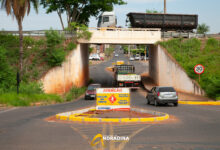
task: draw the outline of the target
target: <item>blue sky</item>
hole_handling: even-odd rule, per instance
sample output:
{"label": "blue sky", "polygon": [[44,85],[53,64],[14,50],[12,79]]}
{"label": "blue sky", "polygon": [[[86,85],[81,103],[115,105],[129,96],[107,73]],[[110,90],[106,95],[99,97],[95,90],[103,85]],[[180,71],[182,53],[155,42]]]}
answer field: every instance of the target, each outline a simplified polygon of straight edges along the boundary
{"label": "blue sky", "polygon": [[[199,14],[199,23],[205,23],[210,26],[210,33],[220,33],[220,0],[167,0],[167,13],[190,14]],[[115,6],[114,9],[116,15],[118,19],[118,26],[122,26],[125,27],[126,14],[130,12],[144,12],[148,9],[153,9],[163,11],[163,0],[124,0],[129,4],[121,6]],[[48,29],[51,27],[54,29],[61,29],[61,25],[58,17],[56,13],[46,14],[44,9],[40,7],[38,15],[32,10],[29,16],[25,17],[23,24],[23,30],[35,30]],[[0,29],[9,30],[17,30],[17,24],[15,20],[13,20],[11,16],[7,16],[3,10],[0,10]],[[91,17],[89,27],[96,27],[98,21],[93,17]],[[65,15],[63,15],[65,24],[66,24]]]}

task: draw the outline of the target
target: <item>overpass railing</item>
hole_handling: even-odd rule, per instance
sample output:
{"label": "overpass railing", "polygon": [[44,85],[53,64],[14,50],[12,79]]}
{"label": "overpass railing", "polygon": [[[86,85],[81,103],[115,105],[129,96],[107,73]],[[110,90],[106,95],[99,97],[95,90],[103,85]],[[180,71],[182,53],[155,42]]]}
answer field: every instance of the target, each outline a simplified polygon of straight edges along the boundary
{"label": "overpass railing", "polygon": [[[166,38],[164,39],[171,38],[197,38],[214,37],[220,37],[220,34],[199,34],[188,32],[190,33],[180,32],[161,32],[161,38]],[[89,31],[124,31],[162,31],[158,28],[108,28],[98,28],[93,27],[89,28]],[[48,30],[32,30],[28,31],[23,31],[23,35],[26,36],[45,36],[46,31],[50,31]],[[75,35],[69,32],[70,31],[56,30],[59,34],[63,34],[67,37],[71,37]],[[0,33],[6,34],[19,35],[19,32],[17,31],[0,31]]]}

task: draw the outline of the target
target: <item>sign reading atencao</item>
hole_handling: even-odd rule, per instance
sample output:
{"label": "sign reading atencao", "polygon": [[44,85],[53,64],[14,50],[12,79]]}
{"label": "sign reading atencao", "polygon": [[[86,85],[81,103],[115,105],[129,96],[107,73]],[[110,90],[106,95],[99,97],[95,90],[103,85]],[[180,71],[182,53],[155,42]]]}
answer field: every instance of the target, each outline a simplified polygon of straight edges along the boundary
{"label": "sign reading atencao", "polygon": [[97,88],[96,91],[96,109],[99,110],[105,110],[126,109],[130,110],[130,92],[129,88]]}

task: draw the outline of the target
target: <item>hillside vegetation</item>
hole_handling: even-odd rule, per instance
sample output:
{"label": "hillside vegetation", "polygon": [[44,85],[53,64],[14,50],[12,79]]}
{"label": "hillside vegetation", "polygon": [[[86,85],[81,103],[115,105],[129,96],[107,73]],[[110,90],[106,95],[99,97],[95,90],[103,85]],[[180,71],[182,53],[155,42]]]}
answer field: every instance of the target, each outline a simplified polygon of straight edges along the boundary
{"label": "hillside vegetation", "polygon": [[[202,47],[201,42],[199,39],[190,39],[186,40],[180,39],[174,39],[167,41],[163,42],[159,42],[160,45],[168,50],[168,51],[178,62],[185,70],[189,77],[197,81],[200,85],[205,91],[208,97],[218,100],[220,100],[220,68],[219,70],[220,64],[220,41],[216,39],[210,37]],[[194,66],[197,64],[201,64],[205,67],[205,71],[201,76],[200,82],[199,83],[199,78],[197,74],[194,73]]]}
{"label": "hillside vegetation", "polygon": [[19,53],[19,37],[7,34],[0,34],[0,97],[0,104],[18,106],[27,106],[37,102],[50,103],[58,102],[69,101],[77,97],[85,92],[85,88],[74,88],[64,95],[61,96],[49,94],[44,94],[42,88],[42,83],[37,82],[50,68],[61,65],[69,51],[73,50],[77,46],[72,42],[66,43],[63,36],[57,33],[56,31],[51,30],[46,33],[46,37],[38,38],[24,37],[24,57],[23,61],[24,66],[22,72],[22,81],[20,84],[20,94],[17,94],[17,84],[16,77],[18,65]]}

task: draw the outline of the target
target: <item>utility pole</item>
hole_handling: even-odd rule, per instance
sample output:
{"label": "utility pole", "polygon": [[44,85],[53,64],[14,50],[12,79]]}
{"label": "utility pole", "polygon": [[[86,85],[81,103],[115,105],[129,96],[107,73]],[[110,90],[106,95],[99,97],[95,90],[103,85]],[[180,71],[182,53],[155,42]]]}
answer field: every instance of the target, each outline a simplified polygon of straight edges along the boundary
{"label": "utility pole", "polygon": [[164,0],[164,14],[168,13],[167,12],[166,5],[166,0]]}

